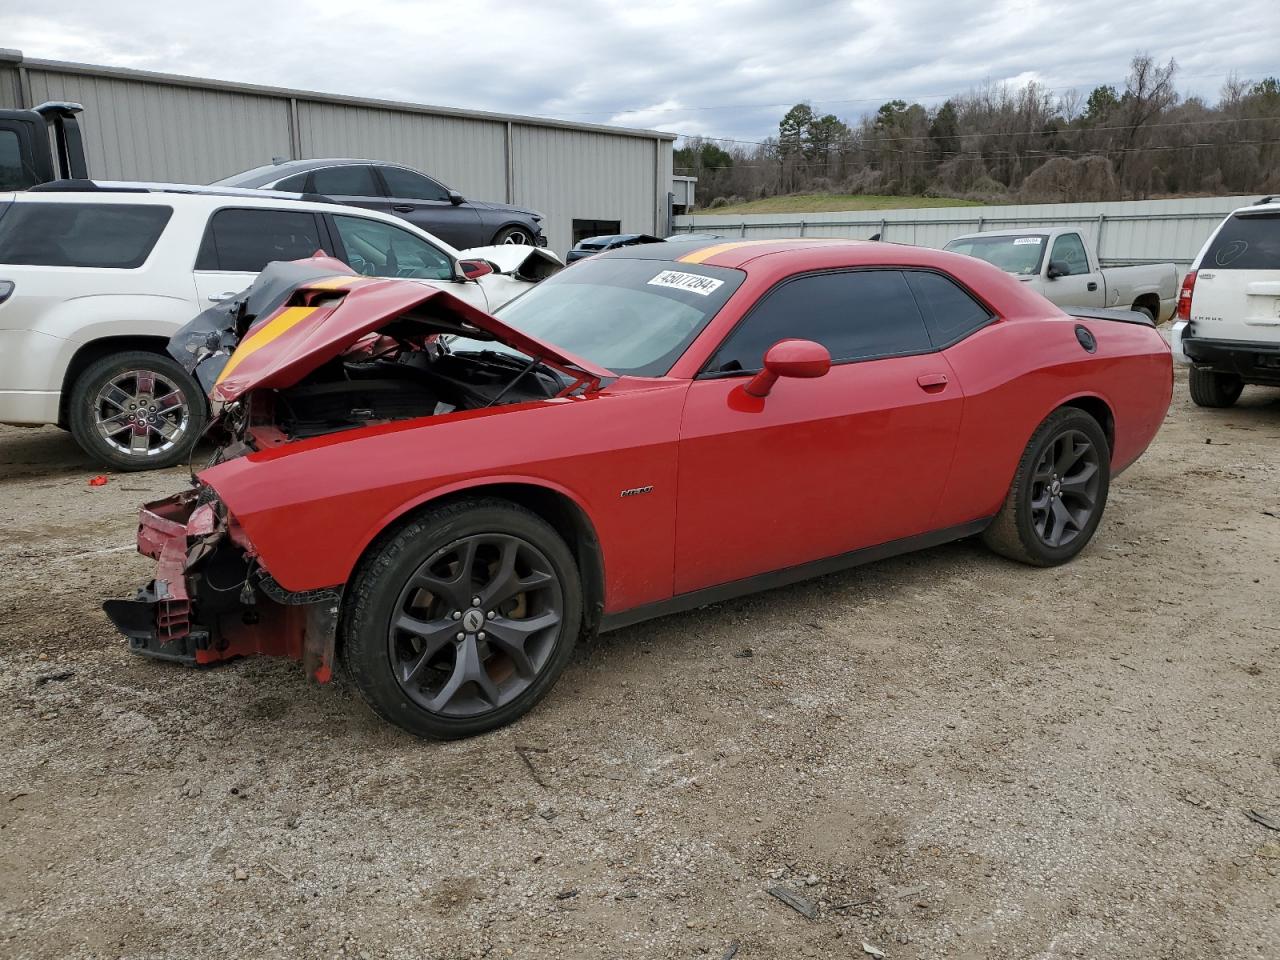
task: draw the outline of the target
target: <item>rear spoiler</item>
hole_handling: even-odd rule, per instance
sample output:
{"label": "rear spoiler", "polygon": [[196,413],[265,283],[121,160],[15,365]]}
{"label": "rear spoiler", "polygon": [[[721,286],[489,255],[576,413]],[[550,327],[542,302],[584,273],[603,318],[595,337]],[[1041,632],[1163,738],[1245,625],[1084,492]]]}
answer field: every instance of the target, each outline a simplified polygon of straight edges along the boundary
{"label": "rear spoiler", "polygon": [[1095,319],[1129,323],[1155,327],[1155,323],[1146,313],[1127,309],[1107,308],[1076,308],[1068,311],[1071,316],[1081,319]]}

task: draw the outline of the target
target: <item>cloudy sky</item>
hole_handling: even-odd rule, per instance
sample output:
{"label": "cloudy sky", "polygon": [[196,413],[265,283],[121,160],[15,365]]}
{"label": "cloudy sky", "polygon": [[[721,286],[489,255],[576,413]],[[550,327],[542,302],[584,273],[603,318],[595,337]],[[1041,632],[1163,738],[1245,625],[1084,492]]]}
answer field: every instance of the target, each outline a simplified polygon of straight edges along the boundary
{"label": "cloudy sky", "polygon": [[456,0],[448,3],[400,0],[309,0],[307,4],[238,0],[201,4],[128,0],[61,0],[56,6],[0,0],[0,46],[21,49],[27,57],[78,61],[331,92],[747,139],[771,135],[787,106],[806,99],[819,110],[851,119],[894,97],[931,104],[985,82],[1037,80],[1056,90],[1122,83],[1130,57],[1140,51],[1179,63],[1179,89],[1213,99],[1231,71],[1251,80],[1280,72],[1280,1],[1240,0],[1227,6],[1186,0],[847,0],[720,0],[698,3],[663,0]]}

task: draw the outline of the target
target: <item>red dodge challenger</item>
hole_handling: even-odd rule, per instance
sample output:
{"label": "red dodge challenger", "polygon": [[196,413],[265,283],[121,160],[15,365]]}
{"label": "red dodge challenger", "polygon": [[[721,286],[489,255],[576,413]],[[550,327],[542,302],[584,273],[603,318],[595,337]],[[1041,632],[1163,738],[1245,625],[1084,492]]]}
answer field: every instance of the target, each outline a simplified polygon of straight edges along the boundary
{"label": "red dodge challenger", "polygon": [[836,240],[657,243],[604,254],[563,270],[490,317],[436,285],[357,276],[326,258],[272,266],[241,299],[212,309],[170,347],[209,387],[226,442],[186,492],[142,508],[138,549],[158,561],[157,576],[131,600],[109,600],[104,608],[138,653],[202,665],[252,653],[292,656],[323,683],[340,659],[376,713],[416,735],[442,738],[469,736],[509,723],[547,694],[582,636],[975,534],[1002,555],[1041,567],[1063,563],[1085,548],[1101,520],[1111,478],[1142,455],[1163,421],[1172,393],[1171,352],[1145,315],[1091,310],[1069,315],[993,266],[968,257],[914,247]]}

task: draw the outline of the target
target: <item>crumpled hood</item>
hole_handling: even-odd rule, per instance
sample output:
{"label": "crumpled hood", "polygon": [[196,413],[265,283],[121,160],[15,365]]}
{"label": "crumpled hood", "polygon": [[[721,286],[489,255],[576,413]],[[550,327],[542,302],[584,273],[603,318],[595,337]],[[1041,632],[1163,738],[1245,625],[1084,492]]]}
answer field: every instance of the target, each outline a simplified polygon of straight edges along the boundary
{"label": "crumpled hood", "polygon": [[315,257],[308,260],[269,264],[245,294],[204,311],[172,337],[168,350],[187,370],[194,371],[214,402],[228,403],[255,389],[290,387],[376,330],[392,328],[403,335],[457,334],[478,339],[499,341],[562,372],[577,384],[595,384],[616,374],[515,329],[438,287],[409,280],[363,277],[333,258]]}

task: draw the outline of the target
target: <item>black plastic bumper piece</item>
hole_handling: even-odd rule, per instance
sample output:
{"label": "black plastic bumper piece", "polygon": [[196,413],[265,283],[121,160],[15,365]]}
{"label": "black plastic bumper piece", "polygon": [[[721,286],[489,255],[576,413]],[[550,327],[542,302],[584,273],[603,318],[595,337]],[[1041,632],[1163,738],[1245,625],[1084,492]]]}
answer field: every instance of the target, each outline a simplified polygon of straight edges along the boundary
{"label": "black plastic bumper piece", "polygon": [[104,601],[102,607],[115,626],[127,638],[131,652],[151,658],[171,661],[193,666],[197,665],[196,650],[207,646],[207,634],[202,631],[193,630],[185,636],[164,642],[156,634],[156,609],[158,601],[147,588],[143,588],[133,600],[113,599]]}
{"label": "black plastic bumper piece", "polygon": [[1220,373],[1234,374],[1249,383],[1280,386],[1280,343],[1220,340],[1183,336],[1182,343],[1183,352],[1197,365]]}

